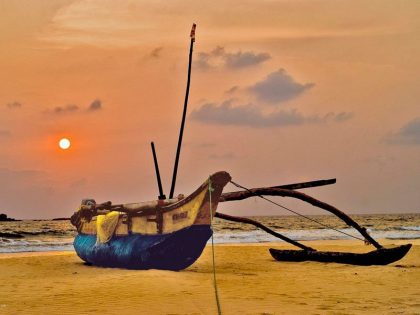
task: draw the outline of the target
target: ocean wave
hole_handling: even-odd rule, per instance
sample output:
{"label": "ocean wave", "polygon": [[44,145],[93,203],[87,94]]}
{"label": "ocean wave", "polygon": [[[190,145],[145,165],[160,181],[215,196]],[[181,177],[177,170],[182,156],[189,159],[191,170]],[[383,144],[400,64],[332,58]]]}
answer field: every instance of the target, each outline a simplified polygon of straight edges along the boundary
{"label": "ocean wave", "polygon": [[24,235],[30,235],[34,236],[41,235],[64,235],[69,234],[65,231],[61,230],[43,230],[41,231],[16,231],[16,233]]}
{"label": "ocean wave", "polygon": [[[214,243],[250,243],[273,242],[277,242],[281,240],[260,230],[252,230],[254,231],[228,232],[214,232]],[[287,237],[297,241],[331,240],[345,240],[352,239],[352,237],[347,235],[342,234],[333,230],[321,229],[312,229],[308,230],[299,230],[277,231]],[[368,231],[371,236],[376,239],[388,239],[399,240],[420,239],[420,233],[416,230],[381,230],[369,229]],[[347,228],[349,229],[340,229],[340,231],[352,235],[357,238],[364,238],[353,229]]]}
{"label": "ocean wave", "polygon": [[240,227],[222,227],[218,229],[222,230],[235,231],[243,231],[244,229]]}
{"label": "ocean wave", "polygon": [[20,234],[13,232],[12,233],[6,232],[0,232],[0,237],[3,238],[9,238],[13,239],[20,238],[24,238],[24,236]]}
{"label": "ocean wave", "polygon": [[398,236],[394,237],[392,236],[388,236],[390,237],[386,237],[386,239],[397,240],[411,240],[420,239],[420,236]]}
{"label": "ocean wave", "polygon": [[409,231],[420,231],[420,226],[404,226],[400,227],[395,229],[397,229]]}
{"label": "ocean wave", "polygon": [[28,252],[51,251],[68,251],[73,250],[73,239],[68,239],[60,241],[53,241],[31,240],[19,239],[15,240],[7,239],[0,238],[0,253]]}
{"label": "ocean wave", "polygon": [[56,230],[31,231],[15,230],[17,231],[5,232],[0,232],[0,237],[7,238],[14,238],[12,239],[19,238],[31,237],[40,236],[72,236],[76,235],[74,231]]}
{"label": "ocean wave", "polygon": [[[0,253],[15,252],[42,251],[73,250],[72,244],[76,231],[69,221],[32,221],[28,221],[0,223]],[[377,215],[357,216],[356,221],[367,228],[370,235],[376,239],[405,240],[420,239],[420,214],[413,214],[401,215]],[[326,228],[320,227],[312,222],[306,223],[300,218],[293,216],[282,217],[278,216],[266,217],[253,217],[253,219],[294,240],[301,241],[324,240],[340,240],[351,239],[351,237]],[[256,243],[277,242],[281,240],[261,230],[249,225],[216,219],[214,226],[214,243]],[[341,222],[337,221],[333,216],[314,216],[314,218],[326,225],[335,227],[341,231],[362,239],[364,238],[355,230],[346,226]]]}

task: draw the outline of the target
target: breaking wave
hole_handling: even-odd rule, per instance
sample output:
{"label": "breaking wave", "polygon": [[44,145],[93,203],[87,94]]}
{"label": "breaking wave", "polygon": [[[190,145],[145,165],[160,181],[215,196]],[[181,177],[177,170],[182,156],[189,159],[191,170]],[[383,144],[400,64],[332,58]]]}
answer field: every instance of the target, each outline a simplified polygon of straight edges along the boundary
{"label": "breaking wave", "polygon": [[[56,221],[39,221],[0,222],[0,253],[39,251],[54,251],[73,250],[72,244],[76,231],[68,220]],[[368,232],[376,239],[405,240],[420,239],[420,214],[388,214],[386,215],[351,215],[359,224],[368,228]],[[263,216],[252,218],[292,239],[299,241],[324,240],[339,240],[350,239],[350,237],[329,229],[324,228],[312,222],[307,222],[296,216]],[[216,219],[213,225],[214,229],[214,243],[250,243],[279,242],[279,239],[249,225]],[[314,216],[312,217],[326,225],[335,227],[341,231],[361,238],[357,231],[347,226],[333,216]]]}

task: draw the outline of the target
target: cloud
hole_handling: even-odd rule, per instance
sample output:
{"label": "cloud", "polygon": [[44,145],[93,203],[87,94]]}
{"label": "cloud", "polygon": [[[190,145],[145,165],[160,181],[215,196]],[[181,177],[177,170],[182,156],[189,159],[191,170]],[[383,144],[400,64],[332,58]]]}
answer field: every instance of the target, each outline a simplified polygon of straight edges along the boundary
{"label": "cloud", "polygon": [[161,52],[163,49],[163,47],[158,47],[154,49],[153,49],[150,54],[150,57],[155,58],[159,58],[161,54]]}
{"label": "cloud", "polygon": [[352,117],[352,113],[343,112],[336,114],[331,112],[323,116],[315,115],[305,116],[294,109],[290,110],[279,110],[268,113],[264,113],[260,107],[250,104],[235,106],[232,105],[233,100],[228,100],[219,104],[211,103],[207,103],[196,109],[190,115],[191,119],[207,124],[220,125],[245,126],[260,128],[277,127],[297,125],[301,125],[307,123],[326,123],[331,121],[336,122],[346,121]]}
{"label": "cloud", "polygon": [[354,114],[350,112],[340,112],[334,116],[334,113],[332,113],[334,117],[333,118],[334,120],[338,122],[345,121],[349,120],[349,119],[353,118]]}
{"label": "cloud", "polygon": [[6,104],[6,107],[9,109],[15,109],[23,107],[21,106],[23,105],[19,102],[16,101]]}
{"label": "cloud", "polygon": [[[80,112],[80,108],[78,105],[70,104],[69,105],[63,106],[57,106],[52,109],[48,109],[43,112],[46,114],[57,114],[55,115],[68,114],[73,113]],[[95,100],[91,102],[86,111],[90,112],[97,111],[102,109],[102,104],[101,100],[97,99],[95,99]]]}
{"label": "cloud", "polygon": [[207,103],[203,105],[198,109],[194,110],[191,114],[191,118],[198,121],[209,124],[228,125],[260,127],[260,128],[277,126],[296,125],[301,124],[306,120],[303,116],[295,111],[280,111],[270,114],[264,114],[254,105],[250,104],[233,107],[230,99],[218,105],[213,103]]}
{"label": "cloud", "polygon": [[403,126],[396,132],[391,134],[386,137],[386,142],[393,144],[403,144],[416,145],[420,145],[420,117],[417,117],[407,123]]}
{"label": "cloud", "polygon": [[256,65],[261,63],[271,58],[270,54],[264,52],[262,53],[256,53],[252,51],[239,51],[234,53],[226,52],[224,48],[219,46],[209,52],[203,52],[198,54],[198,59],[195,63],[197,68],[205,70],[207,69],[221,67],[232,69],[239,69],[248,67]]}
{"label": "cloud", "polygon": [[280,69],[270,74],[263,80],[248,88],[257,98],[259,100],[269,103],[275,104],[289,100],[294,98],[298,96],[307,90],[314,86],[314,83],[308,83],[302,84],[295,81],[284,69]]}
{"label": "cloud", "polygon": [[354,114],[351,112],[341,112],[337,113],[331,112],[329,113],[327,113],[322,119],[326,121],[328,121],[343,122],[353,118]]}
{"label": "cloud", "polygon": [[206,70],[213,67],[210,64],[210,54],[206,53],[198,53],[198,58],[194,63],[195,67],[202,70]]}
{"label": "cloud", "polygon": [[11,132],[7,130],[0,130],[0,139],[3,138],[9,138],[11,136]]}
{"label": "cloud", "polygon": [[102,109],[102,104],[101,100],[97,99],[93,101],[89,106],[88,111],[97,111]]}
{"label": "cloud", "polygon": [[53,112],[56,114],[61,114],[75,112],[79,110],[79,108],[78,106],[73,104],[68,104],[70,105],[62,106],[58,106],[54,108]]}
{"label": "cloud", "polygon": [[227,94],[232,94],[236,92],[239,88],[239,86],[234,86],[224,92]]}
{"label": "cloud", "polygon": [[251,51],[245,52],[239,51],[239,52],[231,54],[225,54],[226,62],[226,66],[230,68],[241,68],[250,66],[258,64],[271,58],[271,56],[267,53],[259,53],[257,54]]}
{"label": "cloud", "polygon": [[235,154],[231,152],[226,152],[228,153],[220,154],[211,154],[208,156],[210,159],[223,160],[228,159],[232,159],[236,157],[236,155]]}

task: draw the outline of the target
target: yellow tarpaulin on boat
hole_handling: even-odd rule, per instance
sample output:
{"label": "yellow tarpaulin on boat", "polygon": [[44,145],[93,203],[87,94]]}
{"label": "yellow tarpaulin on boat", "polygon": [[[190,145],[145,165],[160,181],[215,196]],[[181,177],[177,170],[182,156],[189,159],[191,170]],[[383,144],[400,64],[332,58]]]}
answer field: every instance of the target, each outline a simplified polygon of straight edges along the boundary
{"label": "yellow tarpaulin on boat", "polygon": [[111,239],[115,232],[118,222],[120,213],[116,211],[111,211],[113,212],[108,213],[105,215],[98,215],[96,225],[97,223],[97,243],[105,243],[109,241]]}

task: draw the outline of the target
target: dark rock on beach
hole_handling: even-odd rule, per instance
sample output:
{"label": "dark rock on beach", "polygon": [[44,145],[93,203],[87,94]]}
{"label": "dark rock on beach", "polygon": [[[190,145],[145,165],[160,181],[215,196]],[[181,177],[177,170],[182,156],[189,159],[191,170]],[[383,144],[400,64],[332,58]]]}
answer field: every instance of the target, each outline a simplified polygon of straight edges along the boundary
{"label": "dark rock on beach", "polygon": [[8,218],[6,214],[1,213],[0,216],[0,222],[3,221],[19,221],[21,220],[17,220],[13,218]]}

